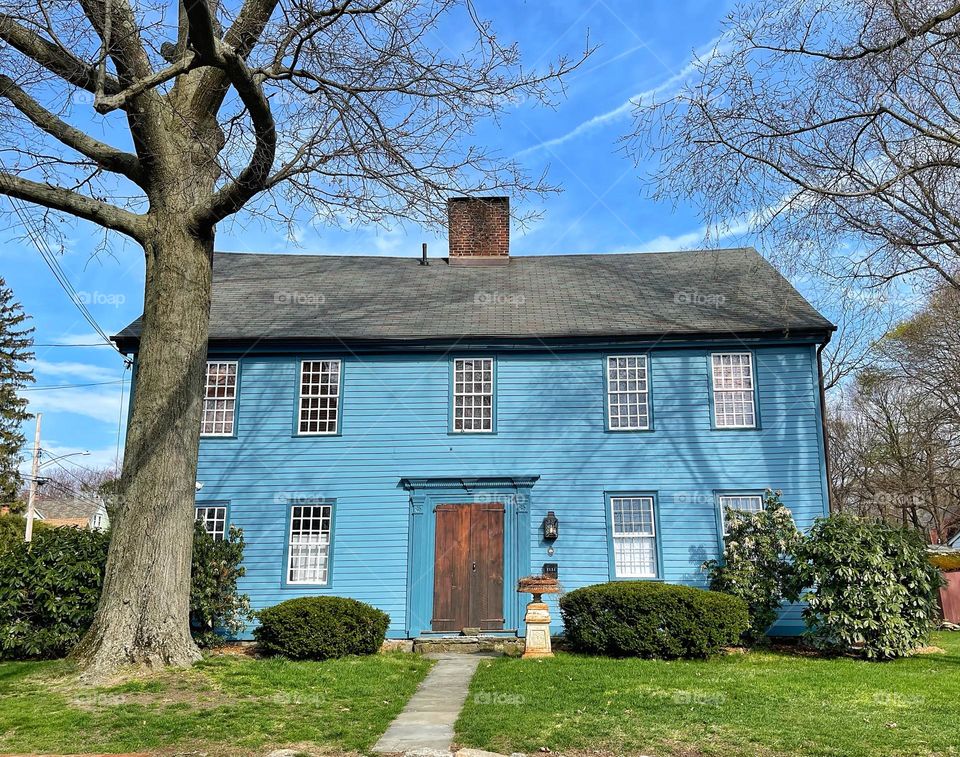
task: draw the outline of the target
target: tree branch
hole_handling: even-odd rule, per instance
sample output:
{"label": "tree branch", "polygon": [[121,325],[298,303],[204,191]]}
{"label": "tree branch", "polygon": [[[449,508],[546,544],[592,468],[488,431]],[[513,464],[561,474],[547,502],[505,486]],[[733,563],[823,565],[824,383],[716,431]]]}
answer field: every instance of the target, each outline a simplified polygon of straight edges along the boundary
{"label": "tree branch", "polygon": [[[245,61],[261,36],[265,27],[278,4],[279,0],[246,0],[234,23],[224,36],[223,42],[232,48],[242,61]],[[194,113],[202,114],[218,112],[231,83],[223,71],[218,69],[212,69],[204,72],[193,96],[191,105]]]}
{"label": "tree branch", "polygon": [[69,147],[94,161],[102,168],[125,176],[139,185],[143,178],[140,163],[135,155],[122,151],[89,136],[82,131],[73,127],[45,109],[6,75],[0,74],[0,96],[7,99],[36,126]]}
{"label": "tree branch", "polygon": [[106,114],[114,110],[123,108],[134,98],[142,93],[193,69],[202,64],[199,58],[191,51],[186,51],[183,57],[173,64],[143,79],[138,80],[122,91],[112,95],[102,96],[98,93],[95,99],[94,108],[98,113]]}
{"label": "tree branch", "polygon": [[275,157],[277,140],[275,125],[268,100],[242,57],[236,50],[220,41],[214,33],[214,20],[207,2],[193,2],[186,5],[190,34],[190,43],[205,64],[219,66],[234,87],[250,115],[255,133],[255,146],[248,164],[235,179],[217,192],[206,206],[199,209],[193,220],[199,226],[211,226],[239,209],[251,198],[266,187]]}
{"label": "tree branch", "polygon": [[121,232],[141,243],[145,236],[145,221],[143,217],[109,204],[63,188],[37,182],[10,173],[0,172],[0,194],[20,199],[58,211],[64,212],[98,224],[106,228]]}
{"label": "tree branch", "polygon": [[[97,72],[95,67],[74,56],[71,52],[47,40],[19,24],[10,15],[0,13],[0,40],[5,41],[21,53],[71,84],[92,93],[96,92],[97,80]],[[120,91],[120,84],[113,76],[106,76],[104,83],[105,91],[112,94]]]}
{"label": "tree branch", "polygon": [[[104,44],[104,54],[109,56],[113,61],[121,82],[128,86],[138,80],[146,78],[154,72],[141,42],[140,29],[132,9],[126,0],[110,0],[109,5],[103,0],[79,0],[85,14]],[[106,33],[107,23],[106,14],[108,7],[110,14],[110,28],[109,41]]]}

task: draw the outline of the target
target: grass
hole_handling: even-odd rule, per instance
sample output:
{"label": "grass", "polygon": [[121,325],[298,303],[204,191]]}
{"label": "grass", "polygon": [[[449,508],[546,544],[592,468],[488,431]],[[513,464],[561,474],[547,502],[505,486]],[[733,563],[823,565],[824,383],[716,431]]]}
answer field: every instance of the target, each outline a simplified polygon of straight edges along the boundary
{"label": "grass", "polygon": [[391,654],[314,663],[254,659],[231,655],[210,656],[189,671],[168,672],[107,687],[93,688],[81,686],[65,662],[0,663],[0,752],[49,753],[157,751],[168,753],[191,751],[222,755],[260,754],[283,745],[320,744],[329,750],[364,751],[372,745],[403,706],[431,665],[429,661],[415,655]]}
{"label": "grass", "polygon": [[482,663],[471,685],[471,695],[457,723],[457,743],[507,753],[513,751],[534,752],[542,748],[572,752],[667,755],[808,755],[846,757],[888,757],[892,755],[960,755],[960,633],[934,635],[932,643],[945,649],[944,654],[927,654],[888,663],[873,663],[847,658],[829,659],[768,651],[697,661],[616,660],[564,654],[543,661],[499,659]]}

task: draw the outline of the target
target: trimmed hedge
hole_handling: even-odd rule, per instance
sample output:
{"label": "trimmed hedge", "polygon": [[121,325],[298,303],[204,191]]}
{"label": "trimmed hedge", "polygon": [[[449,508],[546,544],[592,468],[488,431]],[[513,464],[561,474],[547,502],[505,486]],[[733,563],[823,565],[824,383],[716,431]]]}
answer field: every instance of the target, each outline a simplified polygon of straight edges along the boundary
{"label": "trimmed hedge", "polygon": [[588,586],[568,593],[559,600],[568,642],[576,651],[618,657],[672,658],[705,657],[717,653],[721,648],[738,644],[742,634],[749,626],[748,607],[743,600],[729,595],[685,586],[643,581],[624,581]]}
{"label": "trimmed hedge", "polygon": [[390,619],[387,614],[365,603],[349,598],[330,596],[294,598],[258,612],[260,624],[253,632],[260,651],[269,655],[280,655],[293,660],[321,660],[352,655],[367,655],[376,653],[383,643]]}

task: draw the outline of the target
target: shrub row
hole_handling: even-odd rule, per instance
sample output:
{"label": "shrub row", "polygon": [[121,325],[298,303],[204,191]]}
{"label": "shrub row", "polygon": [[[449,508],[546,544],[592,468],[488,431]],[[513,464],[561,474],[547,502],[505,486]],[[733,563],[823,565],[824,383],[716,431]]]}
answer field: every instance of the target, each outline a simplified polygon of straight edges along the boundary
{"label": "shrub row", "polygon": [[[64,656],[77,643],[91,623],[100,596],[110,534],[71,528],[43,528],[35,531],[31,544],[23,544],[21,531],[16,541],[10,540],[0,552],[0,657],[11,659],[51,658]],[[243,575],[242,561],[243,541],[240,530],[232,529],[227,539],[216,541],[199,525],[195,533],[191,596],[191,624],[195,639],[201,646],[215,643],[219,638],[215,629],[238,630],[249,616],[248,599],[237,592],[237,579]]]}
{"label": "shrub row", "polygon": [[767,492],[765,511],[753,514],[729,511],[726,515],[727,531],[722,559],[705,563],[713,589],[743,598],[751,611],[751,638],[763,638],[783,601],[806,601],[803,615],[807,628],[805,634],[815,647],[839,653],[853,652],[869,659],[891,659],[909,654],[927,638],[938,607],[938,590],[942,582],[939,571],[930,563],[926,545],[920,532],[882,521],[839,514],[817,520],[805,536],[798,533],[789,510],[781,503],[780,492]]}

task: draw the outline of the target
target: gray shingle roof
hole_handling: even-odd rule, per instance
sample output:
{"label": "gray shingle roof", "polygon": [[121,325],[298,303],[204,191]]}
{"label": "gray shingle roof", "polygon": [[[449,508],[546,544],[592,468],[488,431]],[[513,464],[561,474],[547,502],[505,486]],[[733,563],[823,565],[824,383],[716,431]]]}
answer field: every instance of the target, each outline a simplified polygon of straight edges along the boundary
{"label": "gray shingle roof", "polygon": [[100,505],[95,499],[95,495],[86,494],[81,497],[56,497],[52,498],[44,497],[37,504],[37,509],[44,519],[68,519],[89,518],[98,511]]}
{"label": "gray shingle roof", "polygon": [[[629,254],[514,256],[506,266],[450,266],[445,259],[435,259],[425,268],[415,258],[226,253],[215,254],[210,340],[417,340],[475,338],[639,337],[669,335],[823,332],[833,328],[764,258],[751,248],[719,250]],[[129,343],[139,335],[139,319],[118,334],[118,341]]]}

